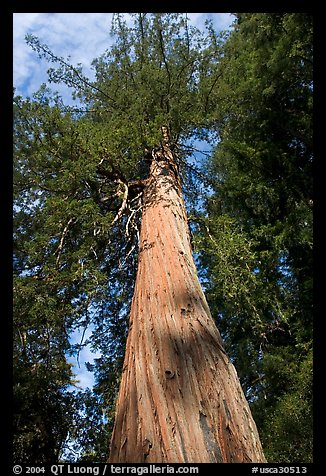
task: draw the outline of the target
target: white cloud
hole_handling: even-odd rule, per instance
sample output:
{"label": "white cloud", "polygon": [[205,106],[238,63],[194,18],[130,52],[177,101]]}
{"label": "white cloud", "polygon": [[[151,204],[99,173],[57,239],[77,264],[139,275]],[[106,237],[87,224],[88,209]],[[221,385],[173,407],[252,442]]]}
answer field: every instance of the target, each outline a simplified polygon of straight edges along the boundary
{"label": "white cloud", "polygon": [[213,24],[216,30],[224,30],[229,29],[234,21],[235,18],[233,14],[229,13],[210,13],[209,15],[213,22]]}
{"label": "white cloud", "polygon": [[234,18],[232,14],[228,13],[187,13],[188,17],[193,25],[200,29],[204,29],[205,25],[205,20],[210,19],[212,20],[214,28],[218,31],[228,29],[232,23]]}
{"label": "white cloud", "polygon": [[[46,60],[40,60],[38,56],[25,42],[25,35],[31,33],[37,36],[41,43],[47,44],[54,54],[66,58],[70,55],[72,64],[82,63],[86,75],[92,75],[91,64],[93,59],[103,53],[110,45],[110,30],[112,14],[106,13],[13,13],[13,69],[14,84],[17,89],[17,93],[29,96],[38,89],[42,82],[47,80],[46,72],[49,66]],[[59,89],[58,85],[54,85],[54,89]]]}

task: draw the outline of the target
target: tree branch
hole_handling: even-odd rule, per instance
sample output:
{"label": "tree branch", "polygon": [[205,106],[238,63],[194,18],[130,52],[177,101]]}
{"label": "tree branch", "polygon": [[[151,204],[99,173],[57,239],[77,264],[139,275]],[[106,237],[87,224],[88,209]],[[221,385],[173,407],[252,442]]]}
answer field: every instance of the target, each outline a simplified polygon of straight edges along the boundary
{"label": "tree branch", "polygon": [[171,75],[169,70],[168,63],[166,57],[164,48],[163,37],[161,28],[159,28],[159,33],[160,47],[164,63],[168,77],[168,86],[167,95],[168,97],[170,92],[171,86]]}
{"label": "tree branch", "polygon": [[125,190],[124,189],[124,194],[122,203],[120,208],[117,214],[113,220],[111,224],[112,225],[118,221],[121,217],[123,213],[127,206],[128,197],[129,189],[127,184],[119,179],[117,179],[118,184],[122,184]]}
{"label": "tree branch", "polygon": [[64,227],[59,244],[54,254],[58,254],[56,261],[56,267],[60,266],[59,265],[60,258],[62,253],[63,246],[65,237],[66,237],[69,227],[74,220],[73,218],[70,218],[66,226]]}

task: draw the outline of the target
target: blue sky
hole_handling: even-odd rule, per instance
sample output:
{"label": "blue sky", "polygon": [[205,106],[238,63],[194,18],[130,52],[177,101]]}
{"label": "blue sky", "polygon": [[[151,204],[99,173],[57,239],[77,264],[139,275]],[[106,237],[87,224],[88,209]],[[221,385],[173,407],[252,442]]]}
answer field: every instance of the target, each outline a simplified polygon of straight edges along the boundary
{"label": "blue sky", "polygon": [[[25,35],[30,33],[37,36],[41,42],[46,44],[56,55],[66,58],[70,55],[70,62],[75,65],[79,63],[83,64],[83,71],[85,75],[92,79],[93,73],[91,66],[91,61],[109,49],[112,41],[109,34],[111,25],[112,13],[13,13],[13,75],[16,94],[29,97],[38,90],[42,83],[47,82],[47,70],[49,66],[46,60],[39,59],[38,55],[26,44]],[[69,359],[74,365],[74,372],[81,388],[92,387],[94,382],[92,374],[85,368],[85,362],[92,362],[98,355],[92,353],[86,346],[80,353],[78,363],[76,358]],[[216,30],[224,30],[230,27],[234,18],[230,13],[187,13],[188,17],[192,25],[202,29],[207,18],[211,19]],[[71,102],[70,96],[66,87],[55,84],[52,89],[60,92],[66,102]],[[72,343],[79,343],[82,336],[82,331],[76,331],[71,337]],[[89,328],[85,334],[84,339],[88,338],[92,332]]]}

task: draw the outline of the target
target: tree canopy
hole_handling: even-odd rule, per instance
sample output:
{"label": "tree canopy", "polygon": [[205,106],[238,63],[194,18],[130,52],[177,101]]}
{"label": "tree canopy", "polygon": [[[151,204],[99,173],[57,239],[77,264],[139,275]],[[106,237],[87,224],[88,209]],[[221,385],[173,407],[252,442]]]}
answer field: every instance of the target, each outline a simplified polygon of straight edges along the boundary
{"label": "tree canopy", "polygon": [[[177,149],[199,270],[213,314],[235,364],[261,434],[266,455],[271,461],[306,462],[311,461],[312,267],[312,17],[302,13],[237,13],[233,32],[217,34],[209,22],[204,33],[190,26],[185,14],[138,14],[133,14],[133,25],[128,25],[121,14],[116,14],[111,28],[116,43],[93,63],[97,77],[91,82],[80,68],[57,56],[32,35],[26,39],[34,50],[54,65],[48,71],[50,83],[63,82],[73,90],[79,106],[68,106],[45,85],[30,98],[14,97],[14,456],[17,461],[39,463],[61,459],[105,461],[119,382],[137,263],[142,191],[152,152],[162,141],[161,126],[167,126],[172,148]],[[103,355],[93,365],[97,383],[93,390],[78,390],[68,356],[75,355],[86,343]],[[92,337],[77,344],[70,342],[73,330],[92,328]],[[211,154],[198,156],[195,150],[202,139],[213,147]]]}

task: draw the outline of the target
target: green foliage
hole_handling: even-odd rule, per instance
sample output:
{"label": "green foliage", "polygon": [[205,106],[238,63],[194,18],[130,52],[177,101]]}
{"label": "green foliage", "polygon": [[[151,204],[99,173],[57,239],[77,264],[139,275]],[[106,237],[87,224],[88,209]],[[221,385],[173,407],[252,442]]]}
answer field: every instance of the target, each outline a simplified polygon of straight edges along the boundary
{"label": "green foliage", "polygon": [[284,387],[282,394],[274,395],[274,387],[269,390],[274,402],[264,405],[258,401],[253,405],[253,411],[255,418],[261,421],[261,438],[266,449],[265,453],[268,461],[289,463],[312,462],[312,421],[313,417],[312,384],[312,378],[313,360],[312,351],[298,361],[297,355],[293,356],[293,350],[291,347],[284,349],[282,354],[266,355],[265,360],[265,370],[270,388],[274,382],[281,381]]}

